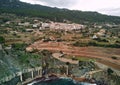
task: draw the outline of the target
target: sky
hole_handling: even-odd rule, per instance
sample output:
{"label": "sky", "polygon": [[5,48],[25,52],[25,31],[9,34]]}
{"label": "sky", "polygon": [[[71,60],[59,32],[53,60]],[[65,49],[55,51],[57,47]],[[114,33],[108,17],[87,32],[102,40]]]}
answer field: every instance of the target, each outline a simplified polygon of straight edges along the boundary
{"label": "sky", "polygon": [[19,0],[21,1],[33,4],[38,4],[52,7],[65,8],[73,10],[89,11],[96,11],[100,13],[109,15],[120,16],[120,0]]}

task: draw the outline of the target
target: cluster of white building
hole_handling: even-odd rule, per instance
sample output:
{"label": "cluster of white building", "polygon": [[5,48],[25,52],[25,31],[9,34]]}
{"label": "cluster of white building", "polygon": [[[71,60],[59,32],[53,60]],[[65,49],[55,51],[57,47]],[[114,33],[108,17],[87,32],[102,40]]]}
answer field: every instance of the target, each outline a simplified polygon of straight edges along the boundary
{"label": "cluster of white building", "polygon": [[[66,23],[54,22],[51,21],[47,23],[39,21],[34,21],[33,25],[32,23],[31,25],[30,22],[26,22],[22,23],[19,22],[18,25],[21,26],[32,26],[33,29],[31,30],[34,30],[36,28],[40,30],[50,29],[53,30],[51,29],[56,30],[63,30],[68,31],[75,30],[79,30],[85,28],[85,26],[83,25],[74,23],[70,24]],[[28,31],[30,30],[29,28]]]}
{"label": "cluster of white building", "polygon": [[41,25],[40,30],[45,29],[50,29],[63,30],[67,31],[72,30],[79,30],[85,28],[85,26],[83,25],[73,23],[73,24],[62,23],[56,22],[53,22],[49,23],[42,23],[42,27]]}

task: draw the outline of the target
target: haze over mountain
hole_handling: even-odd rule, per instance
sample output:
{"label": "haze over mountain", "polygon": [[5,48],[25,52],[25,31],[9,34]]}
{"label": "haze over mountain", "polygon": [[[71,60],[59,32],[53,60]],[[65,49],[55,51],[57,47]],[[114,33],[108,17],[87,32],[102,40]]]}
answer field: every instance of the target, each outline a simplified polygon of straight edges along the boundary
{"label": "haze over mountain", "polygon": [[120,4],[120,0],[21,0],[19,1],[27,2],[33,4],[38,4],[46,6],[55,7],[64,8],[77,10],[90,11],[95,11],[105,14],[111,15],[120,16],[120,10],[115,11],[116,9],[120,9],[120,5],[118,4]]}
{"label": "haze over mountain", "polygon": [[91,22],[89,23],[95,22],[99,22],[106,23],[104,22],[115,23],[120,23],[120,17],[110,16],[105,15],[95,12],[86,12],[75,10],[61,9],[55,8],[39,5],[34,5],[22,2],[21,2],[18,0],[4,0],[0,1],[0,11],[1,9],[0,13],[12,13],[23,16],[35,16],[48,19],[55,21],[59,21],[61,22],[65,19],[66,19],[73,22],[80,23],[86,23]]}

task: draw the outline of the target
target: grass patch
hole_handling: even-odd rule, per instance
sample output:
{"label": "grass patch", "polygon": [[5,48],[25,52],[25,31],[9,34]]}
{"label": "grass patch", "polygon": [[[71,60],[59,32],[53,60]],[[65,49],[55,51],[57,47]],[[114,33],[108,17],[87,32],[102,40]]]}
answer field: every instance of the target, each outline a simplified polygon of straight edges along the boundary
{"label": "grass patch", "polygon": [[67,56],[69,55],[65,56],[65,58],[72,59],[73,60],[86,61],[90,61],[95,62],[96,60],[97,59],[93,59],[82,56],[78,56],[72,57],[74,56]]}

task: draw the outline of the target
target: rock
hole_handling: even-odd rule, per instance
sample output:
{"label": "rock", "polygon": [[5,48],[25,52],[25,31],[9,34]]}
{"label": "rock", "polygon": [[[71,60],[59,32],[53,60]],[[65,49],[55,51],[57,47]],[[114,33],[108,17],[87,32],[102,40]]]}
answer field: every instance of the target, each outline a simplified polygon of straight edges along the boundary
{"label": "rock", "polygon": [[31,47],[27,47],[26,50],[28,52],[33,52],[35,50]]}

